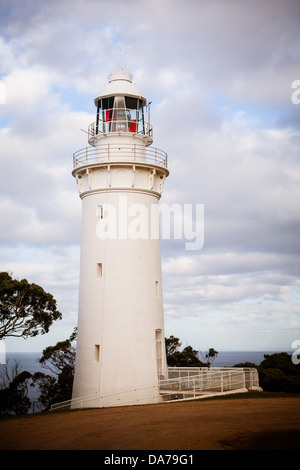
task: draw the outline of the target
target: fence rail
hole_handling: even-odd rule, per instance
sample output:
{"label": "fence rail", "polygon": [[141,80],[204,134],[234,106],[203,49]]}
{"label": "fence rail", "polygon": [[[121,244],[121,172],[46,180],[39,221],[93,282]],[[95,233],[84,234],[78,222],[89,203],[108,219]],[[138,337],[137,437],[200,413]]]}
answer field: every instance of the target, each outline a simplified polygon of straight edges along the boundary
{"label": "fence rail", "polygon": [[246,388],[246,382],[245,371],[242,369],[218,370],[214,370],[207,368],[200,369],[193,371],[171,371],[172,378],[161,380],[159,386],[162,393],[175,392],[188,393],[192,391],[195,395],[205,391],[216,392],[221,392],[238,389]]}
{"label": "fence rail", "polygon": [[100,396],[99,394],[95,394],[77,398],[54,404],[51,406],[51,410],[59,410],[72,408],[95,407],[113,406],[143,404],[159,401],[159,396],[165,400],[174,399],[191,398],[207,394],[214,394],[235,392],[241,390],[245,391],[253,389],[259,389],[258,373],[256,369],[252,368],[180,368],[172,367],[168,369],[168,378],[158,380],[158,386],[145,387],[140,389],[121,391],[107,395]]}
{"label": "fence rail", "polygon": [[[203,390],[216,387],[222,388],[223,390],[228,389],[232,389],[232,385],[235,386],[239,384],[249,390],[259,388],[259,381],[257,369],[253,368],[222,367],[218,368],[196,367],[191,368],[187,367],[179,368],[175,367],[168,367],[168,378],[166,382],[177,384],[187,384],[187,385],[198,377],[197,383],[200,389],[202,387]],[[160,382],[165,385],[164,381]]]}
{"label": "fence rail", "polygon": [[[59,410],[64,410],[72,408],[95,407],[105,407],[105,402],[109,402],[109,406],[120,406],[138,404],[146,404],[150,402],[157,402],[159,398],[159,393],[157,393],[157,386],[152,386],[150,387],[145,387],[132,390],[125,390],[110,394],[100,395],[97,393],[91,395],[75,398],[62,402],[51,405],[50,411]],[[131,398],[133,394],[135,398]]]}
{"label": "fence rail", "polygon": [[145,146],[137,144],[122,144],[120,145],[116,144],[108,143],[106,144],[102,144],[81,149],[73,154],[73,169],[83,165],[93,163],[115,162],[118,161],[141,162],[153,164],[167,168],[167,154],[163,151],[156,148],[146,148]]}
{"label": "fence rail", "polygon": [[145,122],[143,117],[140,113],[136,114],[133,110],[122,108],[116,113],[116,110],[107,110],[107,114],[104,120],[99,117],[99,120],[90,124],[88,127],[88,134],[89,138],[95,137],[99,134],[103,134],[117,132],[128,132],[142,134],[147,136],[152,137],[152,127],[149,122]]}

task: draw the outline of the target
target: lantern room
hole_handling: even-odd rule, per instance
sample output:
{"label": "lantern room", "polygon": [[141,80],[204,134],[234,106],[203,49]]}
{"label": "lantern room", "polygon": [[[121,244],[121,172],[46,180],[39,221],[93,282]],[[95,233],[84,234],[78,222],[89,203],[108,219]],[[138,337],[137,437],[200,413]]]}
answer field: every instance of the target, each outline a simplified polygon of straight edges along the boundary
{"label": "lantern room", "polygon": [[132,82],[133,77],[131,73],[123,71],[110,73],[108,83],[104,88],[99,96],[94,100],[97,108],[96,122],[89,126],[89,137],[95,138],[104,134],[116,133],[135,134],[147,137],[147,145],[152,144],[152,128],[149,122],[149,110],[150,104],[147,104],[147,100],[143,97],[138,89]]}

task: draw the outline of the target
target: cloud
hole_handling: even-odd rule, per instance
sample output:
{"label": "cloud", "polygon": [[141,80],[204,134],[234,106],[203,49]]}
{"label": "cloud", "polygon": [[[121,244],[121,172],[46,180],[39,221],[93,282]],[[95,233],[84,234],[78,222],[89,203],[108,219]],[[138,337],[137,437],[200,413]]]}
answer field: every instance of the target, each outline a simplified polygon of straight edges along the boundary
{"label": "cloud", "polygon": [[265,334],[268,346],[289,348],[299,325],[299,179],[300,107],[291,103],[292,82],[299,78],[299,2],[295,0],[254,2],[176,0],[109,2],[89,0],[59,1],[3,0],[1,8],[0,26],[1,83],[5,84],[6,102],[0,105],[0,175],[1,269],[8,269],[41,285],[58,296],[66,324],[76,323],[81,215],[81,205],[75,181],[71,174],[73,152],[87,145],[86,133],[80,132],[95,120],[94,97],[98,95],[109,73],[121,65],[131,71],[138,86],[152,103],[151,119],[154,130],[154,145],[168,152],[170,173],[165,185],[162,203],[205,204],[205,244],[201,251],[186,251],[184,240],[162,240],[166,329],[172,334],[183,334],[196,348],[199,335],[224,346],[233,345],[255,348]]}

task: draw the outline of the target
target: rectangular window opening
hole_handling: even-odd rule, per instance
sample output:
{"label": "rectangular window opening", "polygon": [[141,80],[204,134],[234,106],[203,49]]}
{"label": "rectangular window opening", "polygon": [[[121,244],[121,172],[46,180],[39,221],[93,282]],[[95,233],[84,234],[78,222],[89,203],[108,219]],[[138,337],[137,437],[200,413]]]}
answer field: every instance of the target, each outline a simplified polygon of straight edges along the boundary
{"label": "rectangular window opening", "polygon": [[102,263],[97,263],[97,277],[98,279],[102,278]]}
{"label": "rectangular window opening", "polygon": [[159,281],[155,281],[156,291],[156,298],[159,299]]}
{"label": "rectangular window opening", "polygon": [[94,356],[94,361],[98,363],[99,363],[100,359],[100,345],[98,344],[95,345]]}
{"label": "rectangular window opening", "polygon": [[97,215],[98,219],[103,219],[103,207],[102,205],[98,205],[97,211]]}

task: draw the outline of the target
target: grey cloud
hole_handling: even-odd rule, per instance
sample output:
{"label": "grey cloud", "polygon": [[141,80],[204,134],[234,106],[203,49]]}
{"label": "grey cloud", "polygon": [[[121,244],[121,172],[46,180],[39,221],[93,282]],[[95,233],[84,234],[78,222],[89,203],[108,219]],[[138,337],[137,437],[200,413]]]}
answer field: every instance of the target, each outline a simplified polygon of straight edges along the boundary
{"label": "grey cloud", "polygon": [[[298,292],[299,226],[299,108],[291,103],[291,82],[299,78],[299,2],[294,0],[257,2],[189,1],[135,1],[97,2],[91,1],[23,1],[3,2],[5,15],[1,21],[3,80],[13,92],[5,107],[0,108],[0,117],[11,122],[1,132],[1,240],[7,252],[2,251],[2,267],[10,266],[25,277],[31,271],[33,277],[57,292],[68,312],[75,312],[76,282],[70,270],[68,245],[79,245],[81,206],[75,182],[71,175],[72,153],[87,145],[86,134],[81,133],[94,118],[94,98],[106,80],[106,75],[118,66],[120,47],[123,63],[134,75],[140,89],[152,102],[152,123],[154,127],[154,145],[168,152],[170,170],[162,200],[167,203],[200,203],[205,205],[205,244],[200,252],[186,252],[183,240],[162,240],[166,310],[180,317],[210,318],[217,325],[217,311],[236,326],[249,315],[248,326],[260,316],[267,322],[264,312],[276,320],[276,304],[290,324],[298,314],[295,301],[286,301],[293,290]],[[23,255],[17,250],[15,246],[23,246]],[[71,269],[79,269],[74,261]],[[43,263],[42,253],[48,254]],[[54,251],[62,249],[60,256]]]}

